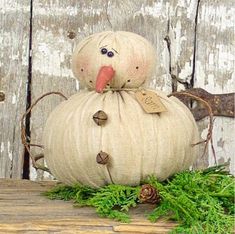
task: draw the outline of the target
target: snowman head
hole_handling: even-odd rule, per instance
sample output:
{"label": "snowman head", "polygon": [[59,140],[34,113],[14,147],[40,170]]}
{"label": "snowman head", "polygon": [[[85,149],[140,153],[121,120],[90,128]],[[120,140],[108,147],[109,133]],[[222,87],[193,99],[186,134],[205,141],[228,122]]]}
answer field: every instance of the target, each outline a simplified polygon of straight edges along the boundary
{"label": "snowman head", "polygon": [[156,59],[155,50],[151,44],[144,38],[139,35],[130,32],[120,31],[115,32],[109,31],[105,32],[97,33],[86,38],[80,42],[74,52],[72,59],[72,69],[75,76],[84,84],[88,87],[94,89],[98,92],[102,92],[105,87],[121,89],[122,88],[138,88],[145,82],[148,77],[149,79],[154,71]]}

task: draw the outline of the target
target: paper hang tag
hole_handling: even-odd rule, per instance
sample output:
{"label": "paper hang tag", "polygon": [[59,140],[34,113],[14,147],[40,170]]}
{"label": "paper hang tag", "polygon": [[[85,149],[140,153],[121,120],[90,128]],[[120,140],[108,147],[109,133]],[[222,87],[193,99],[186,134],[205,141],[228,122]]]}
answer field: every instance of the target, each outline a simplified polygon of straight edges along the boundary
{"label": "paper hang tag", "polygon": [[140,90],[135,93],[135,96],[137,100],[142,107],[145,111],[145,112],[150,113],[157,113],[166,112],[167,110],[166,108],[160,99],[160,97],[154,92],[146,90]]}

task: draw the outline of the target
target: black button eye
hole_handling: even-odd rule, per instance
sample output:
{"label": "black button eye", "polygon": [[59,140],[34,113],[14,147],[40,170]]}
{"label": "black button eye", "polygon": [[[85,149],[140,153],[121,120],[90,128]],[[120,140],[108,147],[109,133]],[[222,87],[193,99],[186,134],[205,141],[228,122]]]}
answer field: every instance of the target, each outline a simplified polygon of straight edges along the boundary
{"label": "black button eye", "polygon": [[102,48],[101,50],[101,54],[106,54],[107,53],[107,49],[106,48]]}
{"label": "black button eye", "polygon": [[110,50],[107,54],[108,57],[113,57],[114,55],[115,54],[111,51]]}
{"label": "black button eye", "polygon": [[137,71],[139,68],[137,65],[136,67]]}

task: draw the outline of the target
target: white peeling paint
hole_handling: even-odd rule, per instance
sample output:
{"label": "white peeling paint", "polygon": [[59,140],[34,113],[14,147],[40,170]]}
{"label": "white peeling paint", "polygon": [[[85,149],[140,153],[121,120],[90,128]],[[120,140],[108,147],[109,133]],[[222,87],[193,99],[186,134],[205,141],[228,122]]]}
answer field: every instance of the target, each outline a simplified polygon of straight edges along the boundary
{"label": "white peeling paint", "polygon": [[[235,60],[233,44],[234,44],[234,33],[235,9],[232,5],[232,1],[218,1],[211,4],[209,0],[205,2],[201,1],[199,9],[198,26],[198,49],[196,57],[196,74],[195,87],[200,87],[212,93],[229,93],[235,91],[235,79],[234,74]],[[235,130],[235,119],[223,117],[215,117],[213,132],[213,139],[217,162],[222,163],[230,160],[230,169],[231,173],[235,174],[235,140],[234,136]],[[209,166],[214,166],[214,161],[213,155],[210,145],[209,147],[209,156],[208,158]],[[207,131],[206,127],[202,127],[201,131],[205,138]],[[207,124],[208,119],[206,118],[201,121]]]}
{"label": "white peeling paint", "polygon": [[235,92],[235,71],[233,71],[231,75],[231,79],[229,79],[227,83],[228,91],[229,92]]}
{"label": "white peeling paint", "polygon": [[133,17],[140,15],[144,15],[142,16],[148,15],[153,17],[157,17],[158,18],[159,16],[164,17],[166,17],[166,9],[164,9],[164,4],[161,3],[163,2],[154,2],[152,6],[145,6],[143,3],[142,5],[140,9],[141,10],[136,11]]}
{"label": "white peeling paint", "polygon": [[[225,163],[226,162],[230,160],[230,169],[233,174],[235,173],[235,140],[234,136],[235,128],[235,119],[225,118],[216,117],[214,123],[213,139],[216,155],[217,161],[219,161],[219,159],[223,159]],[[209,147],[209,156],[210,154],[209,161],[209,165],[212,166],[214,165],[213,153],[212,152],[210,146]],[[223,146],[216,144],[223,139]],[[207,132],[205,128],[203,132]]]}
{"label": "white peeling paint", "polygon": [[217,43],[216,48],[218,52],[218,55],[219,63],[217,63],[218,67],[218,69],[220,69],[224,71],[233,71],[235,66],[235,56],[232,52],[232,47],[227,45],[222,44],[218,44]]}
{"label": "white peeling paint", "polygon": [[214,67],[214,53],[209,53],[209,57],[208,61],[209,65],[213,65]]}
{"label": "white peeling paint", "polygon": [[0,13],[3,14],[10,13],[21,12],[19,11],[24,12],[29,12],[30,10],[29,4],[27,2],[26,5],[27,3],[26,7],[23,3],[23,0],[21,4],[18,3],[14,0],[8,0],[7,3],[7,5],[5,1],[0,1]]}
{"label": "white peeling paint", "polygon": [[[208,74],[205,73],[205,66],[204,62],[203,65],[200,61],[196,61],[196,76],[195,76],[197,87],[199,87],[203,88],[209,92],[214,93],[218,93],[234,92],[235,89],[234,84],[234,76],[230,81],[228,80],[227,84],[223,86],[223,90],[220,85],[215,78],[215,76],[212,70],[210,74],[209,68],[208,71],[207,69]],[[230,83],[233,85],[228,85]]]}
{"label": "white peeling paint", "polygon": [[15,93],[13,93],[12,98],[12,104],[16,104],[16,98],[17,100]]}
{"label": "white peeling paint", "polygon": [[182,66],[180,70],[179,77],[180,79],[187,80],[190,75],[191,78],[192,72],[192,58],[191,56],[190,61],[186,62],[185,63],[183,68]]}
{"label": "white peeling paint", "polygon": [[[92,16],[96,15],[100,15],[104,10],[103,8],[91,8],[93,7],[88,8],[85,6],[81,7],[75,6],[76,7],[68,6],[64,7],[64,8],[57,6],[54,3],[53,8],[53,15],[56,16],[65,16],[63,15],[78,16],[81,11],[83,15],[87,16],[92,15]],[[34,7],[34,15],[48,15],[48,10],[47,6],[44,5],[40,6],[38,5]]]}
{"label": "white peeling paint", "polygon": [[[69,5],[65,7],[61,7],[56,5],[57,4],[53,4],[53,15],[56,16],[63,16],[65,15],[76,16],[80,13],[87,16],[92,15],[92,16],[96,15],[100,15],[104,10],[103,8],[93,8],[92,6],[88,7],[87,7],[85,3],[84,5],[80,4],[80,6],[71,6]],[[29,13],[30,11],[30,7],[28,3],[26,6],[21,3],[19,3],[12,1],[7,1],[10,3],[6,4],[4,1],[0,1],[0,13],[4,14],[9,13],[13,13],[17,11],[27,12]],[[37,4],[35,1],[34,6],[34,11],[33,9],[34,16],[39,15],[48,15],[48,11],[51,10],[50,5],[42,4]]]}
{"label": "white peeling paint", "polygon": [[37,171],[31,164],[30,166],[30,180],[34,181],[37,180]]}
{"label": "white peeling paint", "polygon": [[203,129],[203,131],[201,133],[201,137],[203,140],[207,140],[206,139],[208,133],[208,129]]}
{"label": "white peeling paint", "polygon": [[225,3],[222,3],[220,6],[218,3],[217,7],[215,4],[207,5],[205,4],[201,6],[201,10],[200,14],[203,16],[203,20],[199,19],[201,18],[199,16],[198,23],[200,23],[209,24],[211,28],[211,26],[217,27],[219,30],[220,31],[228,30],[228,28],[234,28],[235,16],[235,8],[233,7],[229,8],[231,7],[225,5],[221,5]]}
{"label": "white peeling paint", "polygon": [[7,144],[8,156],[9,158],[12,162],[12,153],[10,141],[9,140]]}
{"label": "white peeling paint", "polygon": [[4,151],[4,142],[1,142],[0,152],[3,153]]}
{"label": "white peeling paint", "polygon": [[193,19],[194,17],[195,19],[195,15],[198,1],[188,0],[187,1],[187,18]]}
{"label": "white peeling paint", "polygon": [[[168,71],[169,67],[169,58],[170,60],[169,56],[169,52],[168,50],[166,41],[164,39],[164,46],[161,54],[161,58],[159,62],[161,67],[166,71],[164,72],[170,72]],[[158,70],[157,72],[159,72]]]}
{"label": "white peeling paint", "polygon": [[49,52],[48,44],[44,42],[40,42],[42,43],[38,43],[38,47],[37,48],[38,52],[41,52],[45,57],[48,53],[49,55],[50,50]]}
{"label": "white peeling paint", "polygon": [[60,31],[60,35],[53,35],[52,32],[47,32],[43,30],[38,31],[33,42],[38,46],[34,48],[33,59],[33,70],[41,74],[52,76],[67,77],[73,77],[71,69],[64,64],[65,60],[65,54],[70,55],[72,54],[72,44],[64,41],[64,32],[62,28]]}
{"label": "white peeling paint", "polygon": [[176,46],[175,47],[175,51],[174,48],[172,48],[174,52],[174,53],[171,54],[175,54],[176,59],[178,60],[180,56],[182,48],[181,43],[181,29],[182,31],[181,22],[179,19],[176,24],[175,31],[175,39],[174,41]]}

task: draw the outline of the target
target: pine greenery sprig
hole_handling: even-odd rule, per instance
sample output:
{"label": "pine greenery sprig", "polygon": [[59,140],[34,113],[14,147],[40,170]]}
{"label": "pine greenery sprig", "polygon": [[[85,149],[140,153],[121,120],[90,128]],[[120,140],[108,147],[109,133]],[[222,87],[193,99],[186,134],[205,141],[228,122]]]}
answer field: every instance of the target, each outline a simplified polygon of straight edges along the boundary
{"label": "pine greenery sprig", "polygon": [[[98,214],[104,217],[108,217],[120,221],[125,222],[129,222],[129,216],[127,213],[130,207],[134,207],[137,205],[139,192],[140,191],[140,187],[135,187],[119,185],[109,185],[100,189],[87,201],[87,205],[96,207],[96,210]],[[80,201],[76,200],[74,201],[80,203],[78,202]]]}
{"label": "pine greenery sprig", "polygon": [[170,219],[180,222],[180,225],[171,233],[230,233],[232,230],[234,222],[234,190],[235,188],[234,177],[228,174],[224,169],[224,167],[218,166],[202,171],[188,171],[179,173],[170,179],[163,183],[158,182],[155,177],[150,177],[145,181],[158,189],[162,199],[162,203],[149,215],[149,219],[154,222],[161,217],[166,216]]}
{"label": "pine greenery sprig", "polygon": [[[150,221],[154,222],[161,217],[177,221],[179,224],[171,233],[228,233],[232,232],[234,221],[234,213],[235,209],[234,205],[235,187],[234,177],[227,172],[222,164],[221,166],[212,167],[202,171],[186,171],[178,173],[164,182],[160,182],[153,176],[149,176],[142,184],[149,184],[155,188],[159,193],[161,198],[161,203],[157,205],[153,212],[148,217]],[[61,185],[43,194],[51,199],[70,200],[74,200],[76,206],[92,206],[96,208],[96,212],[101,216],[111,218],[123,222],[129,222],[130,218],[127,212],[130,207],[134,207],[140,203],[139,197],[141,189],[141,185],[136,187],[111,184],[98,189],[90,188],[86,186],[76,184],[72,186]]]}
{"label": "pine greenery sprig", "polygon": [[134,187],[121,185],[117,185],[113,184],[102,187],[104,188],[96,189],[91,188],[81,185],[77,184],[73,186],[61,185],[50,190],[44,193],[44,195],[51,199],[66,200],[74,200],[76,206],[92,206],[96,208],[96,212],[102,217],[107,217],[118,221],[125,222],[129,222],[130,218],[127,213],[130,207],[135,207],[138,202],[138,198],[140,190],[140,186]]}
{"label": "pine greenery sprig", "polygon": [[47,196],[50,199],[55,200],[53,199],[62,200],[66,200],[64,201],[72,200],[76,199],[80,201],[81,204],[89,199],[92,194],[96,192],[96,189],[90,188],[90,187],[77,184],[73,185],[75,186],[61,185],[59,185],[55,187],[50,190],[43,193],[43,195]]}

